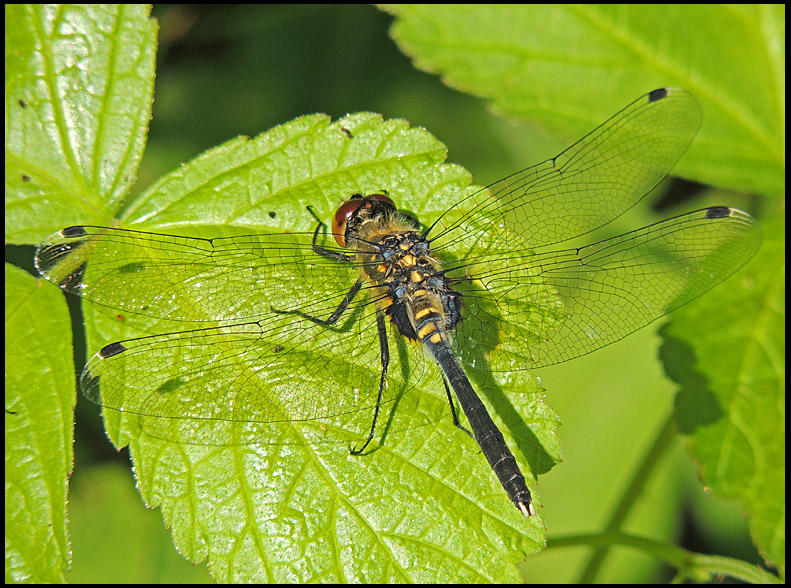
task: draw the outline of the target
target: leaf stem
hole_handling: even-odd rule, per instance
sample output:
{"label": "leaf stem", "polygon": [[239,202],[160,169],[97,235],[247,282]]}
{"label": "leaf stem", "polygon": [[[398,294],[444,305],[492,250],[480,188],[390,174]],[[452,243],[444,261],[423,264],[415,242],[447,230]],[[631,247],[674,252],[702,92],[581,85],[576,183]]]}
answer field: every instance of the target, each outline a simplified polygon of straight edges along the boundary
{"label": "leaf stem", "polygon": [[564,547],[597,545],[599,549],[605,552],[615,545],[630,547],[647,553],[676,568],[679,574],[675,581],[689,578],[698,581],[708,581],[713,577],[728,576],[749,583],[782,583],[780,579],[768,571],[744,561],[727,557],[695,553],[674,545],[631,534],[616,531],[597,534],[585,534],[549,539],[547,545],[548,549]]}

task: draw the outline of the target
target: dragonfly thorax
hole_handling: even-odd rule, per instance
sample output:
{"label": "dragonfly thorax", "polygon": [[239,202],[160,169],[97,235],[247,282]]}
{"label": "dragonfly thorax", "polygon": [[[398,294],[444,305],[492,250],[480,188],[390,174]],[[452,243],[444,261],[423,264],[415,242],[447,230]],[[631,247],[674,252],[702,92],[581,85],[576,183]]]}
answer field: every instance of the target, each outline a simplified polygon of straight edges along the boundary
{"label": "dragonfly thorax", "polygon": [[351,233],[347,230],[347,244],[353,244],[356,250],[356,259],[360,264],[365,279],[377,287],[381,307],[405,337],[422,341],[426,339],[446,340],[446,333],[454,328],[460,319],[461,294],[450,289],[444,272],[439,261],[431,255],[430,246],[424,235],[415,230],[414,221],[398,213],[393,205],[382,208],[376,202],[370,209],[380,208],[377,215],[363,214],[355,217],[359,222]]}

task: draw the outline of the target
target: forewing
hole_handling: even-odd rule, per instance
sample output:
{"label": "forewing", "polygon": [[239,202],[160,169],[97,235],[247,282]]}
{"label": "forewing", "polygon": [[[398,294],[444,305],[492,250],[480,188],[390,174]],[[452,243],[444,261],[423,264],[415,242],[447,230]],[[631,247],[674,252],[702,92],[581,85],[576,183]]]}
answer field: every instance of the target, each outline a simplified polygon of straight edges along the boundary
{"label": "forewing", "polygon": [[440,252],[447,248],[458,259],[488,251],[501,252],[524,246],[535,247],[552,245],[589,232],[610,222],[636,203],[666,176],[688,147],[701,125],[701,109],[696,100],[683,90],[671,88],[656,90],[639,98],[554,158],[511,175],[461,200],[443,214],[430,231],[433,251]]}
{"label": "forewing", "polygon": [[458,352],[470,364],[485,357],[490,368],[496,370],[528,369],[559,363],[591,352],[619,340],[713,288],[746,263],[757,251],[761,242],[760,230],[748,213],[728,207],[711,207],[671,218],[634,231],[580,248],[535,253],[524,251],[471,263],[456,271],[465,276],[452,286],[462,292],[465,314],[457,329]]}
{"label": "forewing", "polygon": [[312,249],[312,233],[279,233],[205,239],[103,227],[79,226],[65,229],[47,238],[37,249],[36,266],[43,276],[67,291],[103,305],[126,312],[178,321],[237,321],[265,316],[272,307],[304,310],[308,304],[315,315],[325,319],[340,302],[357,277],[358,270],[351,265],[317,255]]}

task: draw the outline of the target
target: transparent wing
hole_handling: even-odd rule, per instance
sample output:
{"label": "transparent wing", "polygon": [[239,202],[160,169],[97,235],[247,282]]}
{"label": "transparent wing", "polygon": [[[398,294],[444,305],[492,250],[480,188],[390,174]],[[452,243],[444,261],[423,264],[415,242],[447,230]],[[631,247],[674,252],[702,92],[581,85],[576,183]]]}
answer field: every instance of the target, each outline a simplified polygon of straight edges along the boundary
{"label": "transparent wing", "polygon": [[688,147],[700,127],[702,111],[695,99],[683,90],[671,88],[656,90],[639,98],[557,156],[507,177],[459,201],[440,217],[430,230],[433,251],[450,249],[464,257],[470,252],[482,249],[502,251],[519,246],[547,246],[585,234],[610,222],[636,203],[666,176]]}
{"label": "transparent wing", "polygon": [[542,252],[513,252],[501,257],[485,255],[454,270],[459,279],[452,285],[463,293],[464,312],[454,341],[457,352],[470,366],[485,361],[491,370],[530,369],[562,362],[591,352],[617,341],[713,288],[747,262],[760,247],[761,233],[751,216],[739,210],[726,207],[711,207],[671,218],[622,235],[579,248]]}
{"label": "transparent wing", "polygon": [[[81,375],[81,389],[90,400],[110,409],[155,417],[259,423],[312,420],[372,409],[376,405],[381,369],[381,361],[373,305],[357,306],[337,331],[293,315],[269,315],[259,321],[145,337],[109,344],[91,358]],[[383,402],[387,403],[422,381],[425,366],[413,344],[391,352],[388,385],[383,392]]]}
{"label": "transparent wing", "polygon": [[[114,309],[177,321],[244,321],[233,324],[146,337],[109,344],[90,359],[81,377],[81,389],[89,399],[107,408],[156,417],[253,422],[274,422],[318,419],[373,408],[376,403],[382,367],[375,312],[380,291],[365,283],[335,325],[325,326],[293,312],[325,321],[338,308],[361,273],[357,265],[323,257],[313,250],[311,233],[281,233],[210,239],[201,239],[102,227],[79,226],[65,229],[45,240],[37,250],[36,263],[42,275],[65,290]],[[398,354],[391,348],[388,384],[382,395],[384,403],[421,381],[425,369],[420,352],[406,344]]]}
{"label": "transparent wing", "polygon": [[358,268],[318,255],[312,249],[312,233],[279,233],[208,239],[185,237],[105,227],[75,226],[55,233],[39,245],[36,254],[36,267],[43,276],[67,291],[111,308],[158,318],[185,321],[236,321],[266,316],[273,305],[283,310],[297,309],[325,319],[341,301],[358,276]]}

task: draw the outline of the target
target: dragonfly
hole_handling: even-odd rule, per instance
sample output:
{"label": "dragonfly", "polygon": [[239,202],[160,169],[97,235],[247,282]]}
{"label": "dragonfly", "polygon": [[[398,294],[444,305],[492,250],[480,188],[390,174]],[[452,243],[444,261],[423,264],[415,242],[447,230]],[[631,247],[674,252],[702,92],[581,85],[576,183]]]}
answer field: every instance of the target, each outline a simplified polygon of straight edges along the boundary
{"label": "dragonfly", "polygon": [[[358,454],[373,440],[380,409],[430,376],[432,363],[441,376],[454,424],[474,438],[513,505],[527,517],[536,513],[522,470],[467,376],[470,369],[497,372],[529,370],[570,360],[614,343],[710,290],[746,263],[761,245],[761,230],[749,214],[728,206],[706,207],[580,247],[564,243],[599,229],[637,203],[667,175],[691,143],[702,121],[698,102],[682,88],[662,88],[641,96],[560,154],[458,198],[425,224],[399,209],[387,193],[338,195],[341,203],[329,226],[309,208],[317,226],[310,232],[279,231],[227,237],[201,238],[88,225],[67,227],[39,244],[35,264],[42,276],[68,292],[121,312],[187,322],[198,327],[109,343],[88,360],[79,382],[84,396],[106,409],[157,419],[236,424],[314,422],[367,411],[372,422]],[[467,419],[469,429],[460,422],[451,390]]]}

